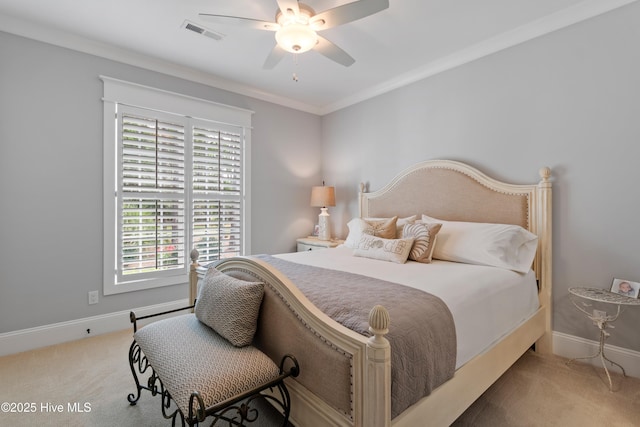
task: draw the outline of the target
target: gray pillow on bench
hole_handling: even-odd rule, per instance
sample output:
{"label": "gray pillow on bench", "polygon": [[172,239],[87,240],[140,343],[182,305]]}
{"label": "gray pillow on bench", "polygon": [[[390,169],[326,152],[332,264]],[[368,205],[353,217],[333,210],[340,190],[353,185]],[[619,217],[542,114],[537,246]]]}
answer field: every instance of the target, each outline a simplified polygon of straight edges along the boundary
{"label": "gray pillow on bench", "polygon": [[208,269],[203,280],[195,306],[195,316],[203,323],[210,327],[236,347],[242,347],[251,344],[257,327],[257,320],[264,292],[264,285],[260,282],[249,282],[237,279],[220,272],[213,267]]}

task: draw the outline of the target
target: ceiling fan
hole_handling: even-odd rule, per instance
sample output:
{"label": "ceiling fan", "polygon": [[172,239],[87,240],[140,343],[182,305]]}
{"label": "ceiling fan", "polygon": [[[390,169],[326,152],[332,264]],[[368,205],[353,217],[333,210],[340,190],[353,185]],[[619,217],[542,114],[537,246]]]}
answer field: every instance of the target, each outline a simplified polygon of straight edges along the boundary
{"label": "ceiling fan", "polygon": [[288,52],[295,53],[302,53],[312,49],[332,60],[345,66],[351,66],[355,61],[349,54],[325,38],[317,34],[317,32],[331,28],[366,17],[389,7],[389,0],[359,0],[339,6],[317,13],[309,6],[296,0],[277,0],[278,8],[274,22],[242,17],[202,13],[198,15],[203,19],[214,23],[239,25],[249,28],[275,32],[276,44],[264,63],[263,68],[272,70]]}

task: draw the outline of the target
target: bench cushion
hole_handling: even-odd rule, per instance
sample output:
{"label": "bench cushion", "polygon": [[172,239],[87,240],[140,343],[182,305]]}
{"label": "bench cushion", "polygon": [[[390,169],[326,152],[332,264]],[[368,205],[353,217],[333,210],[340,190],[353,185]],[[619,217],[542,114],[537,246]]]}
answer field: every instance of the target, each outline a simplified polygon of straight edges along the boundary
{"label": "bench cushion", "polygon": [[158,321],[145,326],[134,334],[134,338],[173,399],[186,417],[189,413],[189,399],[192,391],[198,391],[207,407],[220,403],[241,393],[250,390],[278,377],[280,368],[269,358],[253,346],[236,347],[197,319],[194,314],[187,314]]}

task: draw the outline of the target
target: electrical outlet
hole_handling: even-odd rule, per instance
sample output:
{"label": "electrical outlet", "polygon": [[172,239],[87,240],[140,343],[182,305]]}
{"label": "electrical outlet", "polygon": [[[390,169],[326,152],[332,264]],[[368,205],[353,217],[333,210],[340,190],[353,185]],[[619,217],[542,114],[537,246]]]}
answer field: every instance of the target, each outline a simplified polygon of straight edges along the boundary
{"label": "electrical outlet", "polygon": [[594,317],[598,319],[604,319],[608,316],[607,315],[606,311],[603,311],[594,309],[593,312],[593,317]]}
{"label": "electrical outlet", "polygon": [[98,291],[92,291],[88,293],[88,303],[89,305],[96,304],[98,303],[99,297]]}

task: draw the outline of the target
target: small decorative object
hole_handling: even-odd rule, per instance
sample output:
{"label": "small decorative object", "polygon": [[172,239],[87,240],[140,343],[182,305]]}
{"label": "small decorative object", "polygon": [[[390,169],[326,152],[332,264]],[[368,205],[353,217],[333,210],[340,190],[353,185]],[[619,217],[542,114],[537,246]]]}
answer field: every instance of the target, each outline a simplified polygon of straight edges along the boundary
{"label": "small decorative object", "polygon": [[324,180],[322,186],[312,186],[311,201],[310,205],[314,207],[321,207],[321,212],[319,215],[319,219],[318,223],[319,229],[318,238],[321,240],[331,240],[331,232],[329,219],[329,215],[327,210],[327,206],[335,206],[335,191],[334,187],[324,186]]}
{"label": "small decorative object", "polygon": [[611,292],[630,297],[634,298],[638,298],[640,291],[640,283],[627,280],[619,279],[614,278],[611,288]]}
{"label": "small decorative object", "polygon": [[317,223],[314,227],[313,232],[313,234],[311,234],[315,237],[318,237],[319,235],[320,228],[318,224]]}

